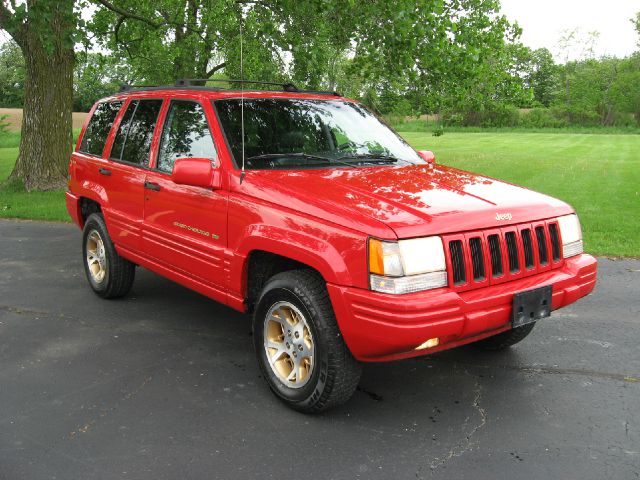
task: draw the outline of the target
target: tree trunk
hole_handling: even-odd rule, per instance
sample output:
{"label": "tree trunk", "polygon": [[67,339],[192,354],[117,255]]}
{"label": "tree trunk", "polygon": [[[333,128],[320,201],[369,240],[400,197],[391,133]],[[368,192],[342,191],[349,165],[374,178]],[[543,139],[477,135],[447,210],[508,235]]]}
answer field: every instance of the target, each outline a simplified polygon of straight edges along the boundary
{"label": "tree trunk", "polygon": [[66,184],[67,168],[72,147],[72,118],[73,74],[74,60],[73,43],[68,40],[68,18],[63,11],[66,6],[72,11],[74,1],[64,0],[59,2],[58,11],[51,21],[51,40],[44,43],[37,31],[27,31],[21,46],[25,60],[26,75],[24,89],[25,96],[20,147],[18,159],[10,177],[22,179],[27,190],[45,190],[61,188]]}

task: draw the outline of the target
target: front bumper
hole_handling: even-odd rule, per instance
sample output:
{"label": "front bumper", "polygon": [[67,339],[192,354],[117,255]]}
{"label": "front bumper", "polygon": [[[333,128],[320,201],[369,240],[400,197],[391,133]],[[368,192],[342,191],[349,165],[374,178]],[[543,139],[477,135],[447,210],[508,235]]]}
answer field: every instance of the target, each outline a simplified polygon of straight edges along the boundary
{"label": "front bumper", "polygon": [[[596,282],[597,261],[590,255],[582,254],[565,260],[562,267],[509,282],[463,292],[455,292],[448,288],[403,295],[390,295],[357,288],[328,284],[328,289],[340,329],[347,345],[356,359],[363,361],[385,361],[423,355],[469,343],[511,329],[510,323],[513,297],[514,293],[547,285],[553,285],[552,306],[555,310],[574,302],[592,291]],[[419,345],[431,338],[439,338],[439,345],[432,348],[416,350]]]}

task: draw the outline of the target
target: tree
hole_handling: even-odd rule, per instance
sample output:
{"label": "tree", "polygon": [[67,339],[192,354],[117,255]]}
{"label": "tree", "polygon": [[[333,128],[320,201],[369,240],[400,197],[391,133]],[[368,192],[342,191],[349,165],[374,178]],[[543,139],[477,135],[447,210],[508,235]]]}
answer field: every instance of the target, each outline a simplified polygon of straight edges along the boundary
{"label": "tree", "polygon": [[611,101],[617,111],[632,114],[638,127],[640,127],[640,52],[636,52],[631,57],[621,60],[618,70],[618,74],[616,80],[611,87],[610,92]]}
{"label": "tree", "polygon": [[98,7],[90,26],[100,45],[113,51],[114,55],[129,61],[134,75],[150,82],[165,82],[170,79],[183,78],[208,78],[225,66],[223,61],[212,65],[216,53],[224,44],[228,29],[237,27],[237,23],[229,13],[230,8],[239,10],[239,5],[234,1],[160,0],[152,2],[142,2],[135,0],[95,0]]}
{"label": "tree", "polygon": [[559,68],[556,64],[550,51],[544,48],[533,50],[528,49],[528,55],[525,62],[523,77],[527,88],[531,89],[535,103],[548,108],[552,103],[557,92]]}
{"label": "tree", "polygon": [[25,74],[24,58],[20,49],[14,41],[9,41],[0,46],[0,107],[22,107],[23,103],[24,95],[23,91]]}
{"label": "tree", "polygon": [[71,150],[72,134],[71,117],[75,22],[73,0],[28,0],[24,3],[19,3],[14,0],[3,0],[0,4],[0,28],[8,32],[21,50],[25,61],[24,110],[21,139],[18,159],[10,177],[22,180],[27,190],[59,188],[64,185],[67,174],[67,166]]}
{"label": "tree", "polygon": [[[244,73],[247,78],[295,80],[315,89],[328,79],[349,45],[352,19],[349,12],[357,7],[351,0],[309,0],[302,2],[295,0],[256,1],[248,0],[162,0],[141,3],[135,0],[94,0],[99,7],[91,23],[91,28],[102,47],[112,50],[116,56],[129,62],[137,76],[150,83],[167,83],[179,78],[209,78],[222,72],[228,77],[240,77],[240,31],[242,23],[243,39]],[[368,9],[369,5],[362,5],[361,9]]]}
{"label": "tree", "polygon": [[91,28],[102,45],[130,63],[137,76],[150,83],[168,83],[179,77],[208,78],[212,75],[240,77],[240,23],[244,31],[244,73],[247,78],[286,80],[311,88],[337,88],[350,94],[373,99],[372,90],[387,91],[387,100],[399,95],[408,99],[412,110],[455,108],[475,102],[485,104],[499,98],[504,100],[521,94],[521,80],[512,72],[519,29],[499,14],[499,2],[495,0],[374,0],[363,2],[348,0],[270,0],[157,0],[151,4],[130,0],[93,0],[100,6],[94,17]]}

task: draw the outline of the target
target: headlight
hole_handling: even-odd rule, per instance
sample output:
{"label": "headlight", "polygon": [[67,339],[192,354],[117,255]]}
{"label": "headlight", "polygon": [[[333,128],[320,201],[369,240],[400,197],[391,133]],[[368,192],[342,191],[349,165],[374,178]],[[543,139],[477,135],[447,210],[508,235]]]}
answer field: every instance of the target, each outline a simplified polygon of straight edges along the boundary
{"label": "headlight", "polygon": [[563,247],[563,257],[567,258],[583,253],[583,248],[582,233],[580,223],[577,215],[574,214],[563,216],[558,218],[558,223],[562,239]]}
{"label": "headlight", "polygon": [[392,242],[369,238],[369,261],[370,283],[372,290],[385,293],[398,294],[410,293],[430,289],[443,287],[447,285],[446,265],[442,241],[440,237],[435,236]]}

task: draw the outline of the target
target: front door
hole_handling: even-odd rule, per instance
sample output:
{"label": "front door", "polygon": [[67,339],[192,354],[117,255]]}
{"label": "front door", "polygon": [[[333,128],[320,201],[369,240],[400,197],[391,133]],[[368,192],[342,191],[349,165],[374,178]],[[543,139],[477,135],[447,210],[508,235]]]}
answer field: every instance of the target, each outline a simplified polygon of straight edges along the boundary
{"label": "front door", "polygon": [[224,291],[227,283],[224,271],[224,253],[227,241],[227,213],[228,191],[174,184],[170,178],[176,158],[186,157],[209,157],[216,168],[217,154],[204,110],[199,102],[184,100],[172,100],[166,113],[155,165],[146,174],[143,234],[143,249],[146,255],[177,272],[193,277],[213,287]]}

